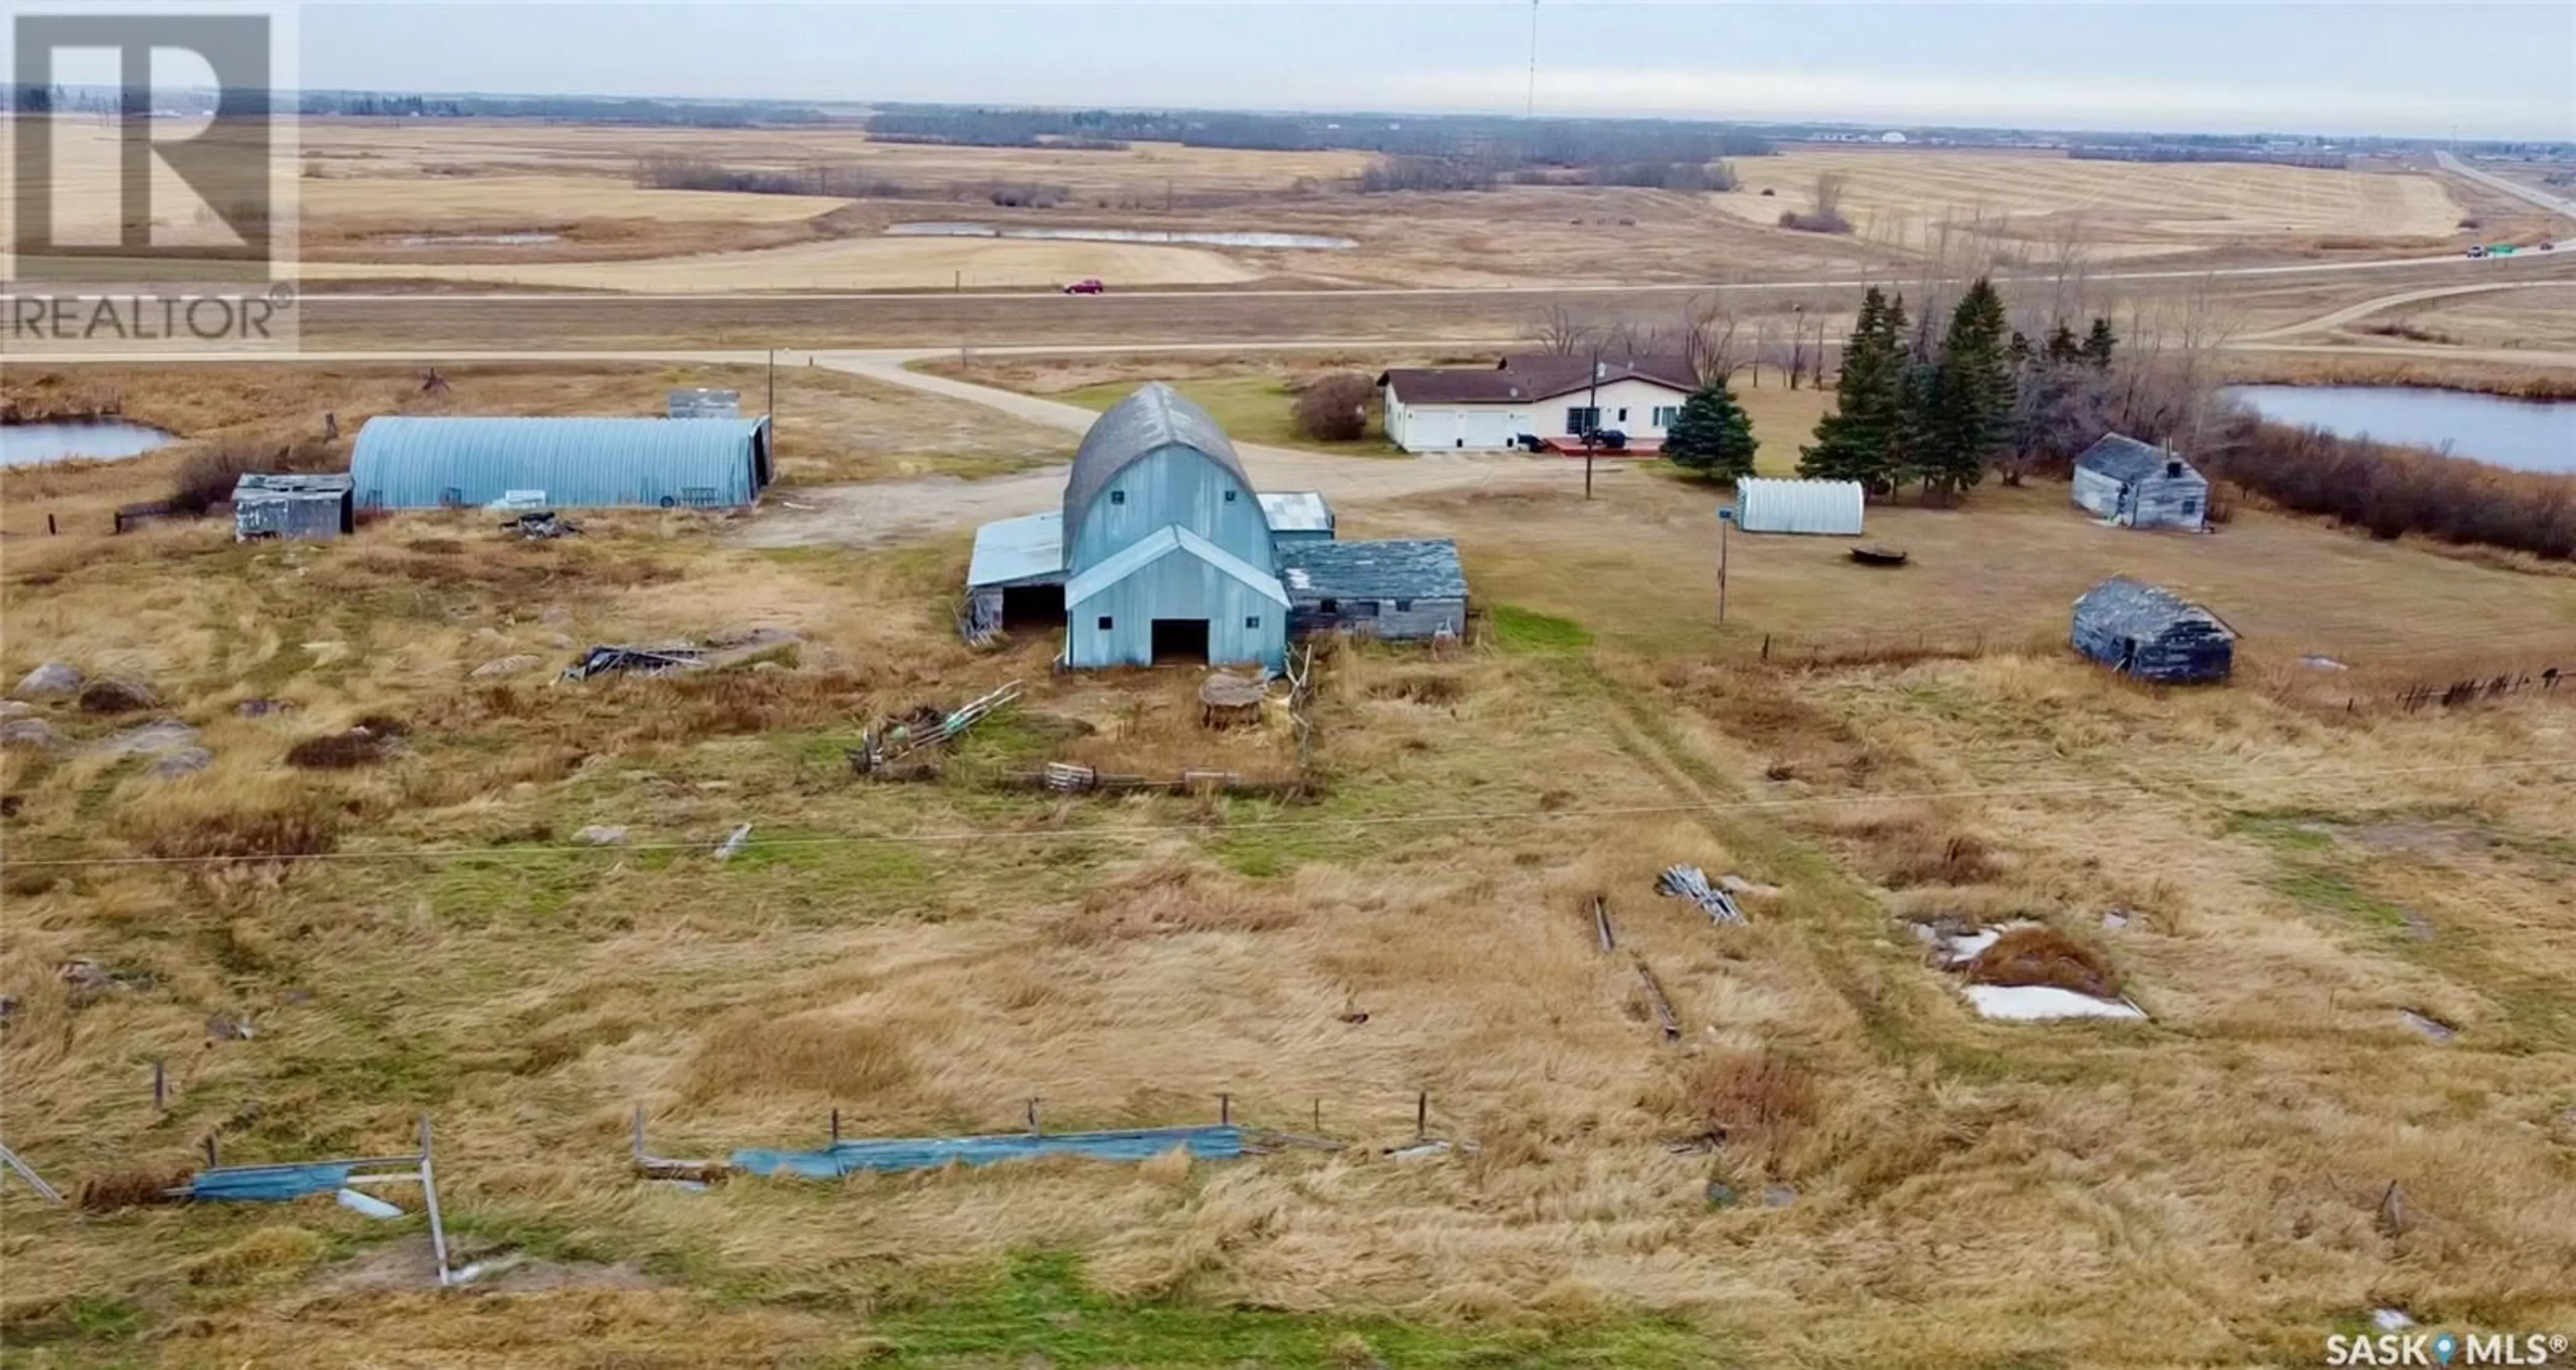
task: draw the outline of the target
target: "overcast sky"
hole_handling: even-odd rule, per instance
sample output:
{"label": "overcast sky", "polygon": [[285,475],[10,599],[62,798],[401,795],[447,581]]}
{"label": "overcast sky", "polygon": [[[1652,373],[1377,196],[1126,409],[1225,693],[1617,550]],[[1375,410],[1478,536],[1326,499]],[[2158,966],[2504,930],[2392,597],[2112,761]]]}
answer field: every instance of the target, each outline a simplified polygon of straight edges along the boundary
{"label": "overcast sky", "polygon": [[[2576,139],[2576,4],[2248,3],[1674,3],[1543,1],[1538,7],[1537,109],[1545,113],[2214,131],[2265,130]],[[1151,3],[464,3],[370,0],[302,7],[303,78],[306,86],[421,91],[1396,111],[1519,112],[1528,96],[1531,7],[1527,2],[1315,4],[1251,0]]]}

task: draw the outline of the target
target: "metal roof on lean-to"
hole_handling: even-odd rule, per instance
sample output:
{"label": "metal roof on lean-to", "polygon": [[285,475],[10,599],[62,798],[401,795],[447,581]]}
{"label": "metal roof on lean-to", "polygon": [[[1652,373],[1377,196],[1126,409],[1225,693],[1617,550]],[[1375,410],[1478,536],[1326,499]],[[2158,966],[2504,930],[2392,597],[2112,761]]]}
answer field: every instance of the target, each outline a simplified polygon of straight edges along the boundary
{"label": "metal roof on lean-to", "polygon": [[357,435],[351,471],[361,504],[395,508],[488,503],[512,491],[542,491],[553,506],[750,505],[767,477],[767,418],[489,417],[382,416],[369,420]]}
{"label": "metal roof on lean-to", "polygon": [[[2122,482],[2134,482],[2162,474],[2168,462],[2180,459],[2175,454],[2138,440],[2114,433],[2107,434],[2089,447],[2077,459],[2076,466]],[[2192,470],[2186,462],[2184,470]]]}
{"label": "metal roof on lean-to", "polygon": [[1078,527],[1083,512],[1128,466],[1164,447],[1176,445],[1196,449],[1232,473],[1247,492],[1253,487],[1228,436],[1207,411],[1162,382],[1150,382],[1111,406],[1089,427],[1079,447],[1067,483],[1063,506],[1065,525]]}
{"label": "metal roof on lean-to", "polygon": [[1062,514],[1052,511],[984,524],[977,531],[967,581],[971,588],[1060,579],[1064,570],[1062,550]]}
{"label": "metal roof on lean-to", "polygon": [[2080,621],[2123,635],[2145,638],[2183,622],[2205,623],[2233,639],[2233,630],[2207,608],[2183,599],[2159,587],[2117,575],[2077,599],[2074,612]]}

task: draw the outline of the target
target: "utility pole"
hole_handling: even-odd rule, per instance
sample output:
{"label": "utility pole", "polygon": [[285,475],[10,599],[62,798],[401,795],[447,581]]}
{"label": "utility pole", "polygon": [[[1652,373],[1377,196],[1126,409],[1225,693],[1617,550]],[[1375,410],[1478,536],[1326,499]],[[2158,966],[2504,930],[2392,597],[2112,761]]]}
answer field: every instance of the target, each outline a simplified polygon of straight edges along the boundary
{"label": "utility pole", "polygon": [[775,398],[775,374],[776,348],[770,348],[767,355],[767,398],[764,412],[771,420],[774,435]]}
{"label": "utility pole", "polygon": [[1597,342],[1593,349],[1591,361],[1591,378],[1585,429],[1585,488],[1587,502],[1593,498],[1594,461],[1600,427],[1598,390],[1601,374],[1600,348]]}
{"label": "utility pole", "polygon": [[1725,623],[1727,610],[1727,568],[1728,530],[1734,521],[1734,509],[1721,507],[1717,514],[1720,524],[1720,564],[1718,578],[1718,621],[1721,626]]}

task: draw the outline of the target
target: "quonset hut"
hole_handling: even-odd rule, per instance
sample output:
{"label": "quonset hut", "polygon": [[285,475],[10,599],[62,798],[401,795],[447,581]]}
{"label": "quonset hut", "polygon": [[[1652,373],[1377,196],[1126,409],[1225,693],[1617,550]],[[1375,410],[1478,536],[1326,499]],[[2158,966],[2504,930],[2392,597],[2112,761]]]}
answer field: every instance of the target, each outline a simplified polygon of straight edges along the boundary
{"label": "quonset hut", "polygon": [[1335,627],[1392,638],[1429,637],[1442,626],[1463,629],[1466,586],[1452,542],[1335,543],[1333,514],[1319,494],[1258,494],[1227,435],[1207,412],[1164,384],[1149,383],[1110,408],[1089,429],[1072,465],[1061,510],[985,525],[976,537],[963,627],[979,641],[1003,629],[1065,624],[1064,665],[1086,668],[1196,662],[1284,667],[1290,632]]}
{"label": "quonset hut", "polygon": [[351,469],[359,508],[406,509],[483,506],[507,499],[519,506],[543,508],[660,507],[730,508],[752,505],[773,476],[769,419],[383,416],[367,421],[356,439]]}
{"label": "quonset hut", "polygon": [[2231,674],[2235,633],[2212,613],[2158,588],[2122,577],[2113,577],[2078,599],[2073,609],[2072,644],[2082,655],[2139,679],[2165,683],[2203,683],[2223,681]]}

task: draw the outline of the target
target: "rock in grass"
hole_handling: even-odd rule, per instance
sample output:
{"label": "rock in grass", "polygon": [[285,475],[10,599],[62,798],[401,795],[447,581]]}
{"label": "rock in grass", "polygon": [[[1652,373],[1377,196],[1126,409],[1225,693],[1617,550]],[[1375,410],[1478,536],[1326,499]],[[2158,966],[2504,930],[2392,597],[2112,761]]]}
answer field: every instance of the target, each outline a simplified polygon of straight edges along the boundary
{"label": "rock in grass", "polygon": [[534,655],[521,654],[502,657],[475,667],[470,676],[476,679],[490,679],[506,677],[522,673],[540,664],[540,658]]}
{"label": "rock in grass", "polygon": [[0,720],[14,719],[32,714],[35,706],[21,700],[9,699],[0,701]]}
{"label": "rock in grass", "polygon": [[628,836],[628,829],[622,826],[600,825],[591,825],[583,828],[575,834],[575,842],[587,845],[600,846],[625,844]]}
{"label": "rock in grass", "polygon": [[177,720],[163,719],[116,733],[94,744],[94,750],[107,755],[160,754],[195,748],[199,739],[198,730]]}
{"label": "rock in grass", "polygon": [[43,718],[15,718],[0,724],[0,747],[49,751],[61,747],[63,739],[60,734]]}
{"label": "rock in grass", "polygon": [[149,767],[146,773],[153,778],[169,779],[202,772],[210,766],[214,758],[210,751],[202,747],[185,747],[162,756]]}
{"label": "rock in grass", "polygon": [[84,712],[104,714],[139,712],[157,707],[159,701],[151,689],[142,682],[129,679],[103,678],[90,681],[79,690],[78,705]]}
{"label": "rock in grass", "polygon": [[81,690],[84,678],[78,670],[64,663],[48,662],[37,667],[22,678],[12,692],[16,698],[29,699],[74,695]]}

